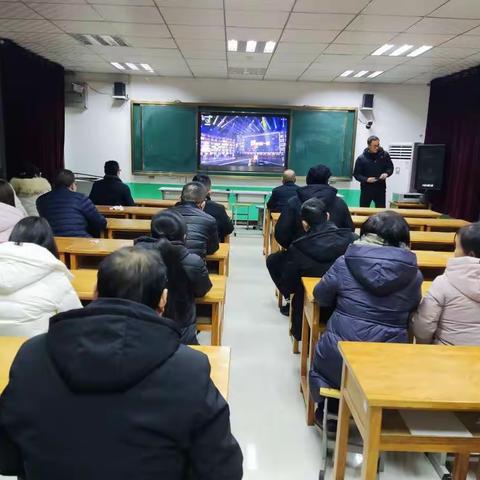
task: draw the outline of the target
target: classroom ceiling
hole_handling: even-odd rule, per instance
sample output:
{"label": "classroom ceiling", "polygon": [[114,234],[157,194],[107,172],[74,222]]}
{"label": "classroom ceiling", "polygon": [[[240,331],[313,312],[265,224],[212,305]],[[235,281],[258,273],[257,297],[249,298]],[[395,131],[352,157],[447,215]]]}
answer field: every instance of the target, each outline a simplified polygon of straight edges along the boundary
{"label": "classroom ceiling", "polygon": [[[0,36],[11,40],[73,71],[96,72],[120,72],[109,62],[118,62],[127,69],[121,73],[180,77],[315,81],[427,84],[432,79],[480,64],[480,0],[65,0],[38,0],[6,1],[0,0]],[[84,45],[75,35],[111,35],[129,46]],[[228,52],[228,40],[237,40],[239,49],[246,49],[250,40],[257,41],[256,51],[262,53]],[[406,55],[422,45],[434,47],[415,58]],[[391,57],[390,52],[403,45],[410,45],[409,53]],[[384,44],[394,45],[387,54],[376,56],[370,55]],[[263,53],[267,42],[276,42],[273,53]],[[130,71],[125,62],[136,64],[139,71]],[[148,64],[154,72],[146,73],[140,64]],[[373,78],[367,77],[375,72],[384,72]],[[340,77],[347,70],[353,71],[349,76]],[[353,76],[362,71],[366,73],[360,78]]]}

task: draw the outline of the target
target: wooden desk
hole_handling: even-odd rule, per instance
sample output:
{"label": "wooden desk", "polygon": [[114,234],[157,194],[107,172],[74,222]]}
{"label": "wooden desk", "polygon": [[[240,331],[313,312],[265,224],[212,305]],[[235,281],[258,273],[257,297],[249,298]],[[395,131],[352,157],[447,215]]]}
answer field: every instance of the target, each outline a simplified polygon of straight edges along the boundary
{"label": "wooden desk", "polygon": [[136,205],[141,206],[147,207],[168,208],[175,206],[178,201],[179,200],[173,200],[153,199],[136,199],[135,201]]}
{"label": "wooden desk", "polygon": [[[211,305],[211,318],[209,322],[197,323],[198,330],[211,332],[211,345],[221,345],[221,337],[223,328],[225,297],[226,299],[226,281],[227,277],[219,275],[209,275],[213,285],[211,290],[204,297],[196,299],[196,303],[200,305]],[[81,301],[87,302],[93,300],[97,281],[97,270],[93,269],[80,269],[78,270],[70,270],[73,275],[72,284],[78,295]]]}
{"label": "wooden desk", "polygon": [[[208,346],[192,346],[190,347],[203,353],[208,356],[211,367],[211,371],[210,375],[213,382],[225,399],[228,399],[230,360],[231,356],[230,347]],[[9,373],[11,365],[20,347],[27,339],[26,337],[0,337],[0,394],[9,382]]]}
{"label": "wooden desk", "polygon": [[270,252],[270,246],[271,228],[271,224],[272,220],[271,215],[271,211],[268,209],[266,209],[264,217],[263,240],[263,252],[264,256],[268,256]]}
{"label": "wooden desk", "polygon": [[[380,451],[390,451],[458,453],[453,478],[457,480],[465,480],[468,472],[469,452],[480,452],[480,431],[476,423],[480,409],[480,347],[476,347],[356,342],[339,342],[339,348],[344,360],[333,479],[340,480],[344,478],[345,472],[350,416],[354,420],[363,439],[363,453],[362,480],[374,480],[377,475],[377,464]],[[461,436],[452,432],[452,436],[425,432],[423,436],[411,432],[399,410],[435,411],[454,412],[458,422],[472,436]]]}
{"label": "wooden desk", "polygon": [[455,232],[443,232],[421,231],[412,231],[410,234],[412,249],[427,249],[431,250],[435,249],[435,247],[439,248],[448,249],[452,251],[454,250],[455,242]]}
{"label": "wooden desk", "polygon": [[281,247],[277,242],[275,238],[275,227],[279,219],[281,214],[276,212],[272,213],[271,212],[271,216],[270,229],[271,227],[270,236],[270,253],[274,253],[282,249],[281,248]]}
{"label": "wooden desk", "polygon": [[[469,222],[463,220],[455,219],[420,218],[404,217],[408,224],[411,230],[434,231],[444,231],[455,232],[461,227],[469,224]],[[355,228],[359,227],[370,217],[366,216],[352,215],[352,218]]]}
{"label": "wooden desk", "polygon": [[396,209],[396,208],[405,209],[427,209],[427,205],[423,203],[411,202],[391,201],[390,203],[390,207]]}
{"label": "wooden desk", "polygon": [[107,221],[106,233],[108,238],[112,239],[115,238],[115,234],[123,234],[136,235],[138,236],[146,234],[150,234],[151,228],[151,221],[147,220],[110,218]]}
{"label": "wooden desk", "polygon": [[453,252],[432,251],[422,250],[413,250],[417,257],[417,262],[418,266],[421,270],[431,268],[442,269],[446,268],[447,263],[450,258],[453,258]]}
{"label": "wooden desk", "polygon": [[230,243],[220,243],[219,248],[214,254],[206,256],[206,262],[213,262],[218,263],[218,275],[228,275],[229,269],[229,263]]}
{"label": "wooden desk", "polygon": [[371,216],[377,213],[385,211],[392,210],[397,213],[404,217],[415,218],[438,218],[443,214],[427,209],[410,209],[398,208],[394,209],[380,208],[356,207],[350,207],[349,210],[352,215],[367,216]]}

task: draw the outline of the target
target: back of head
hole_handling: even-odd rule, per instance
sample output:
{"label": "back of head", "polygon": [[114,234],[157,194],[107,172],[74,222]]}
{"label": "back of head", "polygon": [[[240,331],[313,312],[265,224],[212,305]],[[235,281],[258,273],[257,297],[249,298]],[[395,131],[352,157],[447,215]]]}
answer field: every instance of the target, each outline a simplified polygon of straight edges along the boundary
{"label": "back of head", "polygon": [[325,165],[320,164],[310,168],[308,172],[306,177],[306,181],[307,185],[316,184],[327,184],[329,179],[331,176],[331,170]]}
{"label": "back of head", "polygon": [[167,271],[159,251],[132,247],[125,247],[116,251],[104,259],[99,266],[97,282],[98,297],[123,299],[140,303],[154,309],[158,308],[162,293],[166,286],[167,278]]}
{"label": "back of head", "polygon": [[477,258],[480,258],[480,222],[476,222],[465,226],[460,229],[457,234],[459,241],[461,247],[465,255]]}
{"label": "back of head", "polygon": [[187,231],[186,223],[183,217],[173,210],[166,210],[158,213],[152,218],[151,225],[151,233],[154,238],[165,238],[170,241],[179,241],[183,242]]}
{"label": "back of head", "polygon": [[104,171],[105,175],[113,176],[117,176],[120,171],[120,167],[117,161],[111,160],[108,161],[104,163]]}
{"label": "back of head", "polygon": [[317,198],[311,198],[303,203],[301,209],[301,219],[305,222],[311,227],[323,224],[327,221],[327,208],[325,203],[321,199]]}
{"label": "back of head", "polygon": [[288,182],[295,183],[296,181],[296,176],[294,170],[290,169],[288,169],[283,172],[282,181],[284,183],[290,183]]}
{"label": "back of head", "polygon": [[16,225],[12,231],[9,240],[18,244],[25,243],[32,243],[45,248],[51,252],[54,256],[58,258],[58,252],[54,238],[53,232],[47,220],[41,217],[32,216],[21,219]]}
{"label": "back of head", "polygon": [[56,188],[60,187],[64,187],[68,188],[73,184],[75,183],[75,177],[74,173],[70,170],[66,169],[62,169],[58,174],[55,180],[55,186]]}
{"label": "back of head", "polygon": [[13,189],[7,181],[3,179],[0,179],[0,203],[4,203],[13,207],[15,206],[15,200],[14,191]]}
{"label": "back of head", "polygon": [[200,204],[206,200],[207,190],[204,185],[199,182],[191,182],[183,186],[181,197],[182,202],[192,202],[198,204]]}
{"label": "back of head", "polygon": [[38,167],[31,163],[25,163],[21,168],[18,175],[19,178],[29,179],[41,176],[41,172],[39,168]]}
{"label": "back of head", "polygon": [[384,241],[386,245],[396,247],[410,246],[410,230],[407,222],[401,215],[393,211],[385,211],[376,214],[368,218],[366,222],[363,223],[360,233],[361,237],[368,234],[374,234],[378,236]]}
{"label": "back of head", "polygon": [[212,183],[210,178],[208,175],[204,174],[198,174],[193,177],[192,182],[196,182],[200,183],[209,191],[211,188]]}

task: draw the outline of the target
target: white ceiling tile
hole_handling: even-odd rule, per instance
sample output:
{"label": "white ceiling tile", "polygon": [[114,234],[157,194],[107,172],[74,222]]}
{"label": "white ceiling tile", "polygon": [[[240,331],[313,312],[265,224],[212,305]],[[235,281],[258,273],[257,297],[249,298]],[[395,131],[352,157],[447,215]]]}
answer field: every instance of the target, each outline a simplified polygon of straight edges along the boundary
{"label": "white ceiling tile", "polygon": [[480,49],[480,36],[466,35],[462,35],[453,39],[442,45],[442,47],[449,48],[451,47],[456,48],[462,48],[460,49],[469,48]]}
{"label": "white ceiling tile", "polygon": [[161,7],[170,7],[193,8],[223,9],[223,0],[155,0],[156,4]]}
{"label": "white ceiling tile", "polygon": [[452,34],[448,35],[434,34],[425,34],[405,33],[401,33],[393,38],[391,42],[397,44],[426,45],[435,46],[443,43],[449,40],[455,36]]}
{"label": "white ceiling tile", "polygon": [[332,30],[340,30],[346,27],[349,22],[354,18],[354,15],[342,14],[332,14],[310,13],[292,13],[288,22],[287,28],[292,29]]}
{"label": "white ceiling tile", "polygon": [[338,35],[339,31],[321,30],[311,30],[289,29],[285,29],[281,38],[281,41],[296,43],[328,43],[332,41]]}
{"label": "white ceiling tile", "polygon": [[477,0],[451,0],[431,14],[434,16],[452,18],[473,18],[480,19],[480,2]]}
{"label": "white ceiling tile", "polygon": [[209,68],[192,68],[195,77],[200,78],[227,78],[227,75],[228,76],[226,67],[224,68],[215,69]]}
{"label": "white ceiling tile", "polygon": [[47,19],[54,20],[81,20],[85,21],[98,20],[102,20],[102,17],[89,5],[60,4],[40,3],[31,3],[30,6],[38,13]]}
{"label": "white ceiling tile", "polygon": [[190,48],[180,48],[185,58],[189,59],[195,59],[207,61],[210,60],[221,60],[226,58],[226,54],[225,51],[198,50]]}
{"label": "white ceiling tile", "polygon": [[385,75],[387,76],[392,75],[408,75],[412,76],[421,74],[430,71],[431,69],[429,66],[415,65],[407,63],[396,67],[389,70]]}
{"label": "white ceiling tile", "polygon": [[149,48],[176,49],[176,45],[173,39],[165,38],[146,37],[130,36],[123,36],[123,40],[130,46],[137,48],[141,47],[145,48]]}
{"label": "white ceiling tile", "polygon": [[288,53],[293,54],[297,53],[302,54],[306,53],[319,54],[323,52],[328,44],[324,43],[298,43],[286,42],[282,41],[277,45],[276,52],[277,54],[282,53]]}
{"label": "white ceiling tile", "polygon": [[107,21],[120,22],[140,23],[163,24],[163,20],[156,7],[140,6],[124,6],[102,5],[93,5],[96,11]]}
{"label": "white ceiling tile", "polygon": [[227,27],[227,38],[230,39],[244,40],[271,41],[278,41],[282,32],[282,29],[258,28]]}
{"label": "white ceiling tile", "polygon": [[155,6],[154,0],[86,0],[88,3],[93,4],[98,3],[96,4],[108,5],[131,6]]}
{"label": "white ceiling tile", "polygon": [[5,18],[28,19],[39,19],[42,17],[33,10],[22,3],[17,3],[11,2],[8,3],[4,2],[0,2],[0,18]]}
{"label": "white ceiling tile", "polygon": [[283,53],[276,52],[272,58],[282,62],[294,62],[298,61],[305,62],[312,62],[318,57],[319,53],[314,52],[306,53],[293,53],[289,52]]}
{"label": "white ceiling tile", "polygon": [[451,64],[458,60],[454,58],[434,57],[427,57],[423,55],[412,59],[403,65],[407,68],[411,66],[427,66],[431,68],[438,67],[446,65]]}
{"label": "white ceiling tile", "polygon": [[472,48],[467,48],[447,47],[445,43],[445,46],[437,47],[429,51],[422,55],[422,57],[436,57],[451,58],[460,59],[474,54],[478,52],[478,49]]}
{"label": "white ceiling tile", "polygon": [[178,25],[169,25],[170,30],[175,38],[204,39],[218,40],[225,41],[225,32],[223,27],[207,26],[200,26]]}
{"label": "white ceiling tile", "polygon": [[115,22],[111,24],[116,30],[120,35],[126,35],[148,37],[167,38],[171,37],[169,32],[166,26],[162,24],[153,24],[131,23],[115,23]]}
{"label": "white ceiling tile", "polygon": [[267,67],[270,60],[271,56],[270,54],[254,54],[234,52],[228,52],[228,63],[229,67]]}
{"label": "white ceiling tile", "polygon": [[420,20],[420,17],[409,16],[365,15],[359,15],[348,25],[347,30],[351,31],[380,32],[401,32],[413,25],[416,22]]}
{"label": "white ceiling tile", "polygon": [[225,0],[225,7],[227,11],[230,10],[269,11],[290,11],[295,1],[296,0]]}
{"label": "white ceiling tile", "polygon": [[201,59],[187,59],[187,62],[192,69],[205,69],[209,68],[216,69],[220,69],[224,68],[226,71],[227,65],[226,58],[222,59],[203,60]]}
{"label": "white ceiling tile", "polygon": [[226,13],[226,20],[227,26],[236,27],[250,27],[283,28],[288,17],[288,12],[274,11],[267,12],[259,11],[227,10]]}
{"label": "white ceiling tile", "polygon": [[295,81],[298,77],[299,76],[295,73],[291,73],[282,71],[272,71],[269,69],[266,73],[264,77],[265,80],[271,80],[276,81],[274,80],[285,81]]}
{"label": "white ceiling tile", "polygon": [[330,55],[322,54],[316,61],[314,65],[330,66],[335,67],[339,65],[354,65],[361,61],[365,57],[362,55]]}
{"label": "white ceiling tile", "polygon": [[80,21],[58,20],[53,23],[66,32],[70,33],[83,34],[116,34],[117,32],[115,28],[111,23],[105,22],[92,22]]}
{"label": "white ceiling tile", "polygon": [[331,81],[335,78],[336,78],[338,74],[336,73],[317,72],[311,71],[310,70],[306,72],[297,80],[302,81],[325,81],[323,82]]}
{"label": "white ceiling tile", "polygon": [[223,11],[219,9],[174,8],[168,7],[161,7],[160,10],[165,19],[168,24],[188,25],[195,26],[224,26],[224,18]]}
{"label": "white ceiling tile", "polygon": [[183,77],[193,77],[187,65],[183,66],[175,66],[162,65],[154,67],[155,73],[163,76],[176,77],[174,76]]}
{"label": "white ceiling tile", "polygon": [[432,79],[431,75],[427,74],[428,75],[421,75],[417,77],[415,77],[404,82],[405,84],[424,85],[428,85],[434,77]]}
{"label": "white ceiling tile", "polygon": [[[23,2],[27,4],[34,3],[53,3],[72,4],[87,4],[86,0],[36,0],[27,0]],[[8,1],[10,0],[5,0]]]}
{"label": "white ceiling tile", "polygon": [[305,12],[328,13],[346,13],[357,14],[368,4],[370,0],[297,0],[294,10],[296,12]]}
{"label": "white ceiling tile", "polygon": [[183,39],[179,38],[177,41],[178,45],[181,49],[186,48],[194,49],[199,50],[207,50],[212,51],[221,52],[225,54],[225,41],[218,42],[206,39],[195,39],[197,40],[189,39]]}
{"label": "white ceiling tile", "polygon": [[376,46],[369,45],[349,44],[341,44],[333,43],[328,46],[323,53],[330,54],[363,54],[367,55],[371,53],[375,50]]}
{"label": "white ceiling tile", "polygon": [[464,20],[445,18],[425,18],[410,28],[409,27],[408,32],[419,33],[456,34],[460,34],[479,25],[480,21],[462,19]]}
{"label": "white ceiling tile", "polygon": [[395,36],[395,33],[379,32],[365,32],[343,31],[335,40],[335,44],[352,44],[380,46],[388,41]]}
{"label": "white ceiling tile", "polygon": [[394,15],[405,15],[426,16],[445,2],[445,0],[404,0],[400,1],[396,0],[373,0],[362,13],[369,14]]}
{"label": "white ceiling tile", "polygon": [[480,26],[473,29],[468,31],[469,32],[465,32],[465,35],[480,35]]}
{"label": "white ceiling tile", "polygon": [[274,56],[269,65],[268,71],[271,72],[282,73],[294,75],[298,75],[302,73],[309,67],[311,62],[293,62],[277,61]]}

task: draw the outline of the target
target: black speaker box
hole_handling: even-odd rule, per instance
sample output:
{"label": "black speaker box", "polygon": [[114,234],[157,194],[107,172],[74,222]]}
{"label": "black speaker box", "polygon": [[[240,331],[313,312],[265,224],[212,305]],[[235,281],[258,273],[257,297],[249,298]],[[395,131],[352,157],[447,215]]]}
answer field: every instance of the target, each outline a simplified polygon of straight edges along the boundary
{"label": "black speaker box", "polygon": [[362,105],[362,107],[360,108],[367,109],[373,109],[374,103],[374,94],[363,94]]}
{"label": "black speaker box", "polygon": [[414,152],[414,171],[415,177],[414,186],[416,190],[420,192],[425,191],[440,191],[443,185],[443,181],[445,160],[445,145],[441,144],[416,144]]}
{"label": "black speaker box", "polygon": [[114,82],[113,97],[116,98],[127,98],[126,91],[126,84],[122,82]]}

